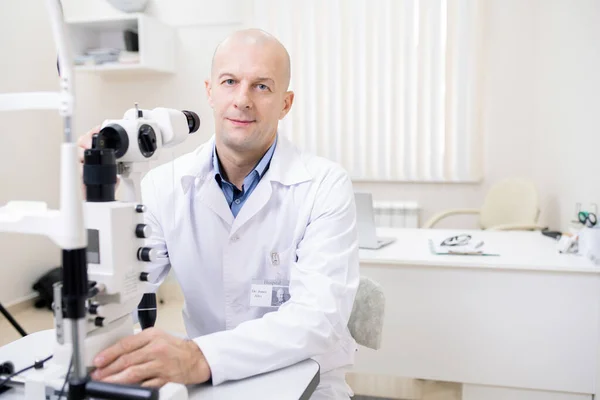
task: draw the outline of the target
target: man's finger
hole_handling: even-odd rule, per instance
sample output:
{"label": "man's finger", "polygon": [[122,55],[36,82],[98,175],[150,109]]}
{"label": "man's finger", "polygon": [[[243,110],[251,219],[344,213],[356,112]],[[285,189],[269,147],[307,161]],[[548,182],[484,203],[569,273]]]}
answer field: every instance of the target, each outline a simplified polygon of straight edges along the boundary
{"label": "man's finger", "polygon": [[156,358],[151,353],[151,351],[148,346],[145,346],[128,354],[124,354],[117,358],[114,362],[103,368],[96,369],[92,374],[92,378],[95,380],[101,380],[108,376],[114,375],[128,368],[136,365],[143,364]]}
{"label": "man's finger", "polygon": [[148,363],[136,365],[128,368],[114,375],[109,376],[103,379],[102,382],[124,384],[138,384],[144,381],[156,379],[160,371],[160,366],[155,362],[148,362]]}
{"label": "man's finger", "polygon": [[91,147],[92,141],[92,136],[95,134],[99,133],[101,125],[97,125],[88,132],[78,138],[77,143],[79,147],[82,147],[87,149]]}
{"label": "man's finger", "polygon": [[142,333],[126,337],[107,349],[99,353],[94,359],[94,365],[98,368],[103,368],[114,362],[116,359],[125,354],[133,352],[143,347],[150,342],[150,336]]}

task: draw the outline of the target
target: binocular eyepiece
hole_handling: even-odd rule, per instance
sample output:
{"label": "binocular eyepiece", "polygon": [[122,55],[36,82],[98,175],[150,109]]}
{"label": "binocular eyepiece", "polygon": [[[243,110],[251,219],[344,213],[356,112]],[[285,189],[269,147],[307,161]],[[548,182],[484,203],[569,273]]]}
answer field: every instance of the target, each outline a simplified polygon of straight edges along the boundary
{"label": "binocular eyepiece", "polygon": [[188,124],[189,132],[190,134],[195,132],[199,129],[200,125],[200,120],[198,115],[194,112],[186,110],[182,110],[182,112],[186,117]]}
{"label": "binocular eyepiece", "polygon": [[157,108],[153,110],[139,110],[136,104],[136,109],[127,111],[123,120],[108,121],[92,139],[92,147],[84,152],[84,183],[86,187],[86,200],[93,202],[115,201],[115,190],[117,179],[117,160],[124,162],[139,162],[148,161],[160,147],[170,147],[182,142],[186,139],[187,135],[196,132],[200,126],[200,117],[194,112],[186,110],[182,111],[164,108]]}

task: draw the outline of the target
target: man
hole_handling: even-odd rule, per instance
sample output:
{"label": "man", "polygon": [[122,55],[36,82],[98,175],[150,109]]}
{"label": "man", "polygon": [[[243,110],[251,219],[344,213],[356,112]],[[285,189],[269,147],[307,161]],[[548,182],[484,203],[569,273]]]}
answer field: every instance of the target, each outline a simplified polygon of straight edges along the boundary
{"label": "man", "polygon": [[276,292],[276,298],[273,305],[278,306],[280,306],[284,304],[285,303],[284,292],[283,288],[279,288]]}
{"label": "man", "polygon": [[[352,183],[344,170],[330,161],[301,152],[277,132],[278,123],[290,110],[295,95],[287,89],[290,81],[290,64],[288,52],[274,37],[260,30],[244,30],[233,34],[218,46],[214,55],[210,80],[205,82],[209,103],[214,110],[215,136],[196,150],[150,171],[142,182],[143,203],[149,208],[145,215],[154,232],[152,243],[169,258],[150,275],[159,282],[172,266],[185,298],[184,319],[189,340],[181,340],[156,329],[149,329],[119,342],[96,357],[94,379],[122,383],[142,382],[146,386],[160,386],[169,381],[190,384],[210,380],[216,384],[281,368],[309,358],[317,359],[321,368],[321,382],[313,397],[319,399],[348,399],[351,392],[344,379],[344,368],[352,364],[356,345],[349,332],[347,326],[359,280],[356,220]],[[271,307],[272,286],[288,286],[290,298],[278,308]],[[82,147],[88,147],[93,130],[80,140]]]}

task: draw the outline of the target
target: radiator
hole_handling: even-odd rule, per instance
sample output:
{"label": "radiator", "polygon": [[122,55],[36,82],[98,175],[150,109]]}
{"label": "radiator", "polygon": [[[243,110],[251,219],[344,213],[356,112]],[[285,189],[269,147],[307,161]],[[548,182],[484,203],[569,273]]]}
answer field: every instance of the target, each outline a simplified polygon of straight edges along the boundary
{"label": "radiator", "polygon": [[419,220],[420,208],[417,202],[390,202],[380,201],[373,203],[376,226],[381,227],[408,228],[419,228]]}

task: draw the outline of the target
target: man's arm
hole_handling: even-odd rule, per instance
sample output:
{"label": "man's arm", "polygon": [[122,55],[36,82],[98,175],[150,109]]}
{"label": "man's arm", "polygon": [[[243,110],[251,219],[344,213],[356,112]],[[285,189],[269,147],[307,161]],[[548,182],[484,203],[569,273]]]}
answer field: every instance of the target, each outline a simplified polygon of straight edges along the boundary
{"label": "man's arm", "polygon": [[145,263],[145,272],[148,272],[148,283],[153,286],[153,291],[156,291],[168,274],[170,269],[170,265],[167,248],[162,228],[159,219],[160,214],[159,203],[157,195],[157,187],[151,170],[142,180],[141,185],[142,203],[145,207],[144,218],[144,223],[151,227],[152,232],[150,237],[146,241],[146,245],[155,249],[158,253],[158,258],[156,262],[149,263]]}
{"label": "man's arm", "polygon": [[214,333],[194,339],[204,354],[212,372],[212,383],[218,384],[228,380],[239,379],[284,367],[312,357],[327,353],[346,336],[348,322],[359,281],[358,240],[352,183],[346,174],[340,170],[329,174],[318,189],[309,223],[297,250],[298,261],[291,266],[290,285],[290,299],[276,312],[266,314],[260,319],[244,322],[232,330]]}

